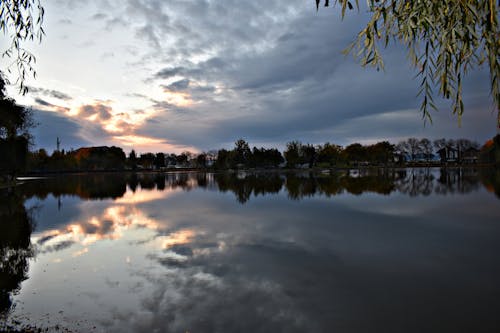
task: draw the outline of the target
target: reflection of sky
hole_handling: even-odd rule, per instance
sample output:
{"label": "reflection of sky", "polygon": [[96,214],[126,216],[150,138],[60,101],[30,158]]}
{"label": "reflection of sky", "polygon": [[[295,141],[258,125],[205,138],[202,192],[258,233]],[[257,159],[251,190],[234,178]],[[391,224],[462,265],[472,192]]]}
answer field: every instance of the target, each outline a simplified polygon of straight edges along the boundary
{"label": "reflection of sky", "polygon": [[[40,253],[30,266],[29,279],[23,283],[15,314],[49,325],[55,321],[72,328],[84,327],[113,332],[134,331],[189,332],[266,332],[273,331],[296,332],[362,332],[383,327],[385,332],[420,331],[458,331],[468,325],[493,325],[500,306],[498,279],[500,275],[497,258],[500,248],[500,212],[497,199],[483,190],[466,195],[412,197],[396,194],[386,196],[367,194],[360,196],[345,194],[329,198],[318,196],[291,202],[283,192],[276,195],[254,197],[243,206],[231,194],[193,189],[189,192],[145,190],[138,189],[117,200],[87,201],[64,203],[60,212],[53,210],[49,198],[40,208],[37,232],[32,237]],[[55,224],[48,218],[47,209],[56,214],[63,214],[67,220]]]}

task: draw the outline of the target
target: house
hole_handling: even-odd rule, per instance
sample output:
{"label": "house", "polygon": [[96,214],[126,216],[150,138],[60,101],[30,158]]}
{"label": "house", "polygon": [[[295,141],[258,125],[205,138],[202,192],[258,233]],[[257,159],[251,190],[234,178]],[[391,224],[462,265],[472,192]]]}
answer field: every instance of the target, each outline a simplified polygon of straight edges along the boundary
{"label": "house", "polygon": [[459,157],[459,152],[457,149],[450,147],[444,147],[437,151],[437,153],[439,156],[442,163],[453,163],[458,161]]}
{"label": "house", "polygon": [[470,147],[463,152],[461,158],[461,162],[465,164],[474,164],[478,162],[479,156],[480,151],[477,149],[473,147]]}

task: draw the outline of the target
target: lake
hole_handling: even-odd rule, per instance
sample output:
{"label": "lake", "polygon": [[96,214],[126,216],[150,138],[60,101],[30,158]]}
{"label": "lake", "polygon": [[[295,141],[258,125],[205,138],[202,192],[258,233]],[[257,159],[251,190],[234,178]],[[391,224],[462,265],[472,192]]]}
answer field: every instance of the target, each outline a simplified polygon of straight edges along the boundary
{"label": "lake", "polygon": [[414,169],[309,173],[238,172],[234,173],[167,173],[70,175],[26,180],[14,190],[0,192],[0,327],[35,327],[51,331],[102,332],[500,332],[500,171],[485,169],[422,169]]}

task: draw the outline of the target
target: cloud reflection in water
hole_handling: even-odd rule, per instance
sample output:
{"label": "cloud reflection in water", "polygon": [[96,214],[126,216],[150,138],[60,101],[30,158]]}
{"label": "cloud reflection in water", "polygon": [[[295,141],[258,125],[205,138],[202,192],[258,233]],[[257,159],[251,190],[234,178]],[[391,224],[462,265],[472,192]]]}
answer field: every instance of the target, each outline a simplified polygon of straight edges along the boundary
{"label": "cloud reflection in water", "polygon": [[[497,199],[482,189],[478,177],[462,175],[458,184],[448,173],[366,176],[348,177],[344,175],[323,176],[276,174],[243,176],[191,174],[130,178],[121,196],[101,197],[99,201],[80,201],[77,215],[56,228],[44,228],[44,221],[39,221],[40,232],[32,234],[39,251],[36,262],[31,264],[30,276],[17,299],[35,319],[40,308],[55,315],[63,305],[69,325],[78,317],[85,318],[104,331],[216,332],[221,331],[256,332],[282,331],[291,332],[368,331],[373,327],[389,332],[412,331],[447,331],[479,323],[493,327],[495,310],[499,308],[497,279],[500,273],[494,263],[499,249],[498,241],[500,212]],[[420,208],[410,215],[398,216],[394,211],[374,208],[396,206],[403,210],[416,205]],[[104,193],[87,189],[82,193]]]}

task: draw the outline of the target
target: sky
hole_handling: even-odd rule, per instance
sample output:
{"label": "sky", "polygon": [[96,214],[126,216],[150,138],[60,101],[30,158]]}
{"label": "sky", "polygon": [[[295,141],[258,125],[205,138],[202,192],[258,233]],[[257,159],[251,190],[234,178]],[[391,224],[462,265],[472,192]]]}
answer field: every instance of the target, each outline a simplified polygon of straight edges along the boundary
{"label": "sky", "polygon": [[[403,47],[394,43],[384,51],[385,71],[361,67],[355,58],[341,54],[368,20],[365,12],[351,12],[341,21],[339,8],[316,8],[314,1],[291,0],[287,1],[267,0],[240,1],[234,0],[87,0],[42,0],[45,11],[44,29],[46,34],[40,44],[26,44],[36,57],[37,78],[28,78],[29,94],[19,95],[15,86],[9,87],[8,92],[18,103],[31,107],[38,126],[33,129],[35,149],[42,148],[53,151],[58,136],[64,149],[76,149],[83,146],[116,145],[126,151],[179,153],[184,151],[199,152],[232,147],[237,139],[244,138],[252,146],[285,148],[288,141],[296,140],[313,144],[333,143],[345,146],[354,142],[366,144],[384,140],[396,143],[409,137],[446,138],[468,138],[482,143],[496,134],[496,114],[489,91],[489,75],[485,67],[470,72],[464,83],[465,112],[460,126],[457,116],[452,114],[450,101],[436,100],[440,111],[432,113],[432,124],[424,120],[419,110],[418,84]],[[0,49],[6,49],[8,38],[0,34]],[[5,68],[12,60],[0,59],[1,68]]]}

